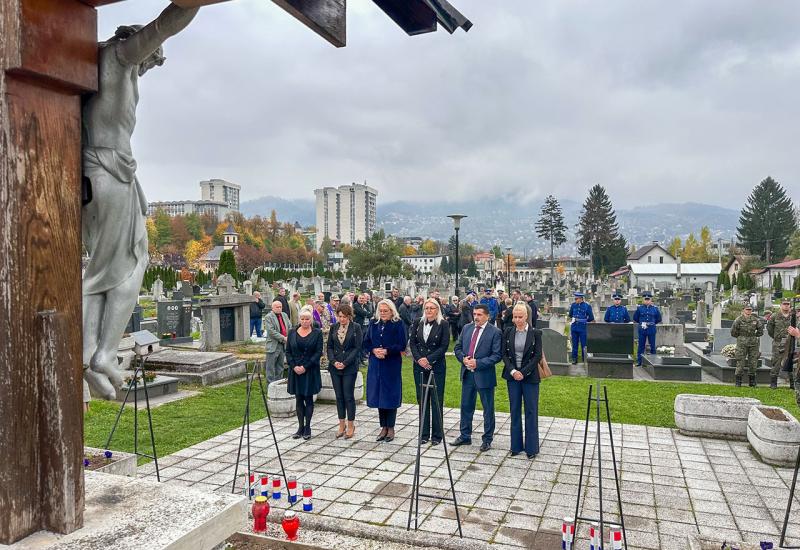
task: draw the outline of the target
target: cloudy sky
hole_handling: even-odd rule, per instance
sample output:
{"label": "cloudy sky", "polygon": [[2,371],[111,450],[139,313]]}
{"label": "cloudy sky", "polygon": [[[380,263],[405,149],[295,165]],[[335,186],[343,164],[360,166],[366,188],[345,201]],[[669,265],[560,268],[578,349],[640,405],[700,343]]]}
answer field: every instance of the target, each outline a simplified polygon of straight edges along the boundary
{"label": "cloudy sky", "polygon": [[[141,181],[150,200],[199,198],[199,180],[216,177],[242,184],[243,201],[266,195],[312,198],[314,188],[366,180],[380,191],[379,200],[460,200],[504,193],[535,201],[550,193],[582,201],[589,186],[604,184],[617,208],[659,202],[701,201],[739,209],[754,185],[771,174],[796,198],[800,198],[800,31],[800,11],[795,0],[750,1],[738,0],[612,0],[451,0],[474,24],[472,30],[408,37],[369,0],[349,0],[347,49],[333,47],[267,0],[237,0],[202,9],[192,25],[165,45],[166,64],[143,77],[134,146]],[[119,24],[144,23],[158,15],[167,0],[135,0],[100,9],[100,38],[107,38]]]}

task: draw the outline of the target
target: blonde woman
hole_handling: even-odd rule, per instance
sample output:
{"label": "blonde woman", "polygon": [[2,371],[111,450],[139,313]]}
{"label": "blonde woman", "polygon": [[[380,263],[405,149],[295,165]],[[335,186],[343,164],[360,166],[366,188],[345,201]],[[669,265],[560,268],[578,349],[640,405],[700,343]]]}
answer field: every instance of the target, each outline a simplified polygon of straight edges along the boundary
{"label": "blonde woman", "polygon": [[[410,347],[414,362],[413,369],[417,399],[421,409],[425,407],[426,413],[420,423],[420,442],[424,444],[430,441],[432,445],[438,445],[444,437],[442,421],[443,417],[443,405],[446,371],[445,354],[449,346],[450,338],[449,324],[444,318],[438,301],[430,297],[423,303],[423,316],[412,327],[410,338]],[[427,403],[423,404],[423,389],[421,385],[428,382],[429,374],[433,373],[436,389],[435,399],[432,390],[429,390]]]}
{"label": "blonde woman", "polygon": [[392,442],[395,435],[395,425],[397,410],[401,406],[402,392],[402,380],[401,375],[402,355],[407,343],[407,334],[405,326],[398,314],[394,303],[386,298],[378,303],[375,316],[365,330],[362,350],[368,355],[367,386],[367,405],[371,408],[377,408],[379,412],[380,431],[377,441]]}

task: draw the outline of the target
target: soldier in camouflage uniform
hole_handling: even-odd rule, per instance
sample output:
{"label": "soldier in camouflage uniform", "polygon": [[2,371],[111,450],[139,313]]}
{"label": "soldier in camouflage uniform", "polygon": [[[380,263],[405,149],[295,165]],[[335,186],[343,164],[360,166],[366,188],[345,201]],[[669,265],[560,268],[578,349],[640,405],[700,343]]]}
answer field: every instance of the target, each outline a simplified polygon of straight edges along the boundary
{"label": "soldier in camouflage uniform", "polygon": [[763,335],[763,325],[761,321],[753,312],[752,304],[747,303],[744,307],[743,313],[734,320],[730,335],[736,338],[736,365],[735,378],[737,387],[741,386],[744,369],[748,369],[750,387],[756,387],[756,370],[758,365],[760,336]]}
{"label": "soldier in camouflage uniform", "polygon": [[[789,376],[794,376],[795,380],[795,396],[797,405],[800,407],[800,380],[798,380],[798,375],[800,375],[800,369],[796,368],[800,361],[800,346],[795,345],[794,363],[793,364],[795,368],[793,373]],[[800,339],[800,329],[790,326],[787,331],[789,336],[794,338],[796,342]]]}
{"label": "soldier in camouflage uniform", "polygon": [[[788,341],[788,329],[790,325],[791,318],[790,309],[790,299],[783,299],[780,310],[772,315],[766,325],[767,334],[773,339],[772,351],[771,374],[770,387],[773,389],[777,388],[777,381],[781,368],[785,362],[788,349],[787,345]],[[793,377],[789,376],[790,384],[793,388]]]}

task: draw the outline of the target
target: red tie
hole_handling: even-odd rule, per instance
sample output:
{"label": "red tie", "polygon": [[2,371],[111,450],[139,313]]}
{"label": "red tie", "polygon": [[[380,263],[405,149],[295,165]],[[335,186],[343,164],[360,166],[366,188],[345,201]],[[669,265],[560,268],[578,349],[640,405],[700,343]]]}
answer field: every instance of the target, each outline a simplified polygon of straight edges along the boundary
{"label": "red tie", "polygon": [[282,314],[278,314],[277,316],[279,323],[280,327],[280,331],[283,336],[286,337],[287,335],[286,329],[284,323],[282,319]]}
{"label": "red tie", "polygon": [[483,326],[475,326],[471,340],[468,354],[469,358],[474,356],[475,349],[479,335],[479,333]]}

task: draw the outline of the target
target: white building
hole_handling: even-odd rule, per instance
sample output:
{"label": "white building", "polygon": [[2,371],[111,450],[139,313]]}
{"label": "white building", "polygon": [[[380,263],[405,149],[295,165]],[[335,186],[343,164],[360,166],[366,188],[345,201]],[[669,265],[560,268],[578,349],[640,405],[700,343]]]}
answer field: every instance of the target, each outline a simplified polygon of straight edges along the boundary
{"label": "white building", "polygon": [[424,273],[430,273],[440,268],[444,255],[415,255],[413,256],[402,256],[401,261],[411,266],[415,272]]}
{"label": "white building", "polygon": [[238,212],[240,207],[240,194],[241,186],[237,184],[220,179],[213,179],[200,182],[201,192],[201,199],[204,201],[215,201],[227,203],[229,209]]}
{"label": "white building", "polygon": [[641,247],[627,257],[628,264],[675,264],[678,260],[656,241],[653,241],[651,244]]}
{"label": "white building", "polygon": [[683,288],[703,287],[709,282],[716,284],[721,268],[720,263],[668,263],[632,263],[628,266],[630,270],[629,274],[631,286],[643,288],[647,285],[667,287],[674,285]]}
{"label": "white building", "polygon": [[182,201],[160,201],[148,203],[148,216],[153,216],[158,210],[162,210],[171,217],[187,215],[195,213],[199,215],[208,213],[212,215],[219,221],[224,220],[231,210],[226,202],[210,200],[200,200],[198,201],[188,200]]}
{"label": "white building", "polygon": [[367,238],[374,233],[376,226],[376,203],[377,191],[366,184],[353,184],[336,188],[330,187],[315,190],[316,208],[317,248],[321,247],[323,239],[327,237],[332,241],[352,245]]}

